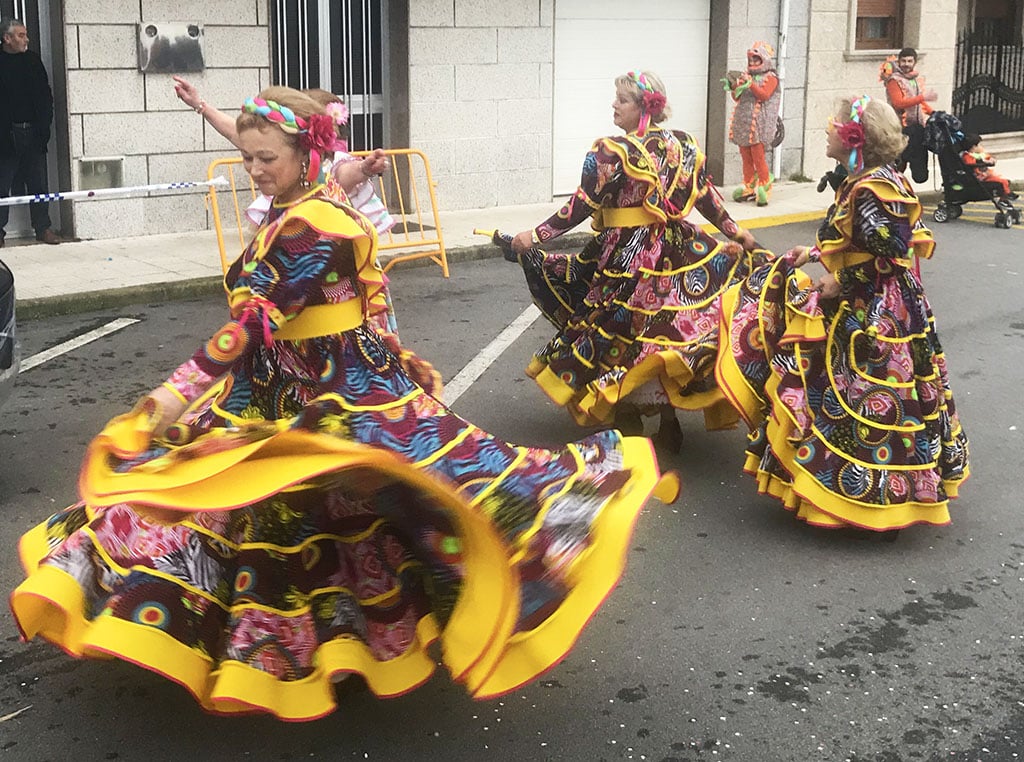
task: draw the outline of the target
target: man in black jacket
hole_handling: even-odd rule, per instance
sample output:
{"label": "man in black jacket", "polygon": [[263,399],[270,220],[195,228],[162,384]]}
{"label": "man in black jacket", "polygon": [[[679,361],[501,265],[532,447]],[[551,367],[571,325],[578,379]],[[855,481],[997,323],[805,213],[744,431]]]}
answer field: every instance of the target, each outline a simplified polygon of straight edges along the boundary
{"label": "man in black jacket", "polygon": [[[0,49],[0,196],[21,195],[22,188],[28,195],[47,194],[47,169],[46,154],[53,115],[53,101],[46,70],[38,54],[29,50],[27,29],[20,20],[4,18],[0,22],[0,35],[2,42]],[[62,240],[51,228],[47,202],[30,203],[30,217],[37,241],[57,245]],[[0,248],[3,244],[10,206],[0,206]]]}

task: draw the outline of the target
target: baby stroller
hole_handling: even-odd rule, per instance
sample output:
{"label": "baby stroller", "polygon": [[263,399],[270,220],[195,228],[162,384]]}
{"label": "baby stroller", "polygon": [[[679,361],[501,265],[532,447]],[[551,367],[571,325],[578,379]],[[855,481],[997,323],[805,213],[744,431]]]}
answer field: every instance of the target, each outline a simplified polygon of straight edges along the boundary
{"label": "baby stroller", "polygon": [[961,123],[957,117],[942,111],[935,111],[929,118],[925,128],[925,147],[937,156],[942,179],[943,197],[933,213],[934,221],[941,223],[961,216],[964,204],[976,201],[990,201],[997,209],[993,224],[998,228],[1008,229],[1022,221],[1021,211],[1008,200],[999,198],[999,184],[980,181],[971,169],[962,162],[960,154],[963,149],[961,145],[964,136]]}

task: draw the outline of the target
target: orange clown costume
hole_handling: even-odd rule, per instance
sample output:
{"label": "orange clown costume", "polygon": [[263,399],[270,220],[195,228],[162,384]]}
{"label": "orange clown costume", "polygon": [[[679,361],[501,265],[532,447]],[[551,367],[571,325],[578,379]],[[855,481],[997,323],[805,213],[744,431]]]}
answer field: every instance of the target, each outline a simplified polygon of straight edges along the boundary
{"label": "orange clown costume", "polygon": [[774,63],[775,51],[768,42],[758,41],[747,52],[747,71],[738,78],[724,79],[725,88],[735,102],[730,128],[730,140],[740,148],[743,172],[743,184],[733,192],[733,199],[737,201],[755,200],[759,206],[767,205],[774,178],[769,169],[766,157],[765,144],[771,144],[776,132],[781,100],[781,93]]}

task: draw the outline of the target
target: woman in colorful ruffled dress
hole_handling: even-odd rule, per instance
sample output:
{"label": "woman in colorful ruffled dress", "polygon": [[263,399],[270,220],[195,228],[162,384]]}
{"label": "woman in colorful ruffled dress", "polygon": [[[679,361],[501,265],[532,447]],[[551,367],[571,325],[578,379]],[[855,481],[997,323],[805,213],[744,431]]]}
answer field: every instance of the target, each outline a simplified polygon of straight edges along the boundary
{"label": "woman in colorful ruffled dress", "polygon": [[[661,79],[649,72],[631,72],[615,79],[614,122],[626,134],[597,140],[585,158],[580,186],[570,200],[537,228],[519,233],[511,242],[535,302],[559,333],[536,355],[526,371],[552,400],[567,408],[580,425],[613,424],[626,434],[643,433],[643,415],[661,414],[654,442],[667,450],[677,452],[683,440],[675,409],[703,410],[707,429],[730,428],[738,418],[714,383],[713,369],[717,346],[718,303],[722,291],[749,272],[754,239],[733,221],[705,170],[705,156],[692,136],[656,126],[670,115]],[[590,217],[599,233],[579,254],[550,253],[538,249]],[[694,207],[735,243],[722,243],[685,219]]]}
{"label": "woman in colorful ruffled dress", "polygon": [[[892,165],[906,144],[897,115],[885,102],[864,97],[843,102],[828,127],[827,155],[848,167],[849,175],[840,185],[813,247],[798,246],[756,271],[723,298],[722,348],[717,365],[719,383],[751,428],[744,469],[756,476],[760,491],[777,497],[799,518],[818,526],[887,531],[918,523],[948,524],[948,505],[969,473],[968,445],[958,417],[932,312],[914,267],[916,258],[930,258],[934,245],[930,231],[921,223],[922,207],[908,181]],[[827,271],[816,284],[798,267],[818,261]]]}
{"label": "woman in colorful ruffled dress", "polygon": [[402,694],[427,680],[437,665],[428,645],[438,640],[443,664],[477,698],[512,690],[557,663],[620,577],[634,520],[652,492],[671,502],[679,486],[673,476],[661,477],[649,441],[606,431],[555,451],[509,445],[456,416],[407,374],[409,355],[392,348],[368,322],[384,309],[373,227],[322,185],[315,167],[333,142],[333,126],[319,105],[294,89],[271,88],[247,102],[237,124],[245,165],[262,192],[275,198],[267,220],[225,277],[231,308],[230,321],[131,412],[112,421],[88,448],[80,478],[81,502],[47,519],[21,539],[20,554],[28,578],[12,593],[11,606],[24,637],[42,636],[78,657],[118,656],[184,685],[206,710],[219,713],[266,712],[288,720],[311,720],[335,709],[334,679],[358,673],[380,697]]}

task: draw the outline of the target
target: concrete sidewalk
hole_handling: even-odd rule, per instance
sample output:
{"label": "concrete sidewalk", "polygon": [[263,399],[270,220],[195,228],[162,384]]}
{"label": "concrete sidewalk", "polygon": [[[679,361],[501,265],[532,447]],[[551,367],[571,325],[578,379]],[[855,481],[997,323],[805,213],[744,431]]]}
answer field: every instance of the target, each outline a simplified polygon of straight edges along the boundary
{"label": "concrete sidewalk", "polygon": [[[15,275],[18,317],[24,320],[54,314],[64,314],[140,302],[218,293],[222,273],[215,233],[210,231],[70,242],[56,246],[10,240],[0,255]],[[498,250],[485,239],[472,233],[475,228],[500,230],[511,233],[531,228],[548,217],[560,206],[558,200],[548,203],[441,212],[439,216],[450,268],[461,261],[499,255]],[[831,191],[817,193],[816,182],[777,182],[768,207],[726,202],[731,214],[742,225],[753,228],[819,218],[832,200]],[[1017,185],[1024,181],[1024,157],[999,161],[998,170]],[[915,186],[920,195],[934,204],[941,186],[935,176],[927,182]],[[590,229],[584,224],[564,239],[566,245],[580,245]],[[424,259],[395,265],[399,268],[435,265]],[[723,189],[723,195],[729,200],[731,189]],[[203,204],[202,194],[197,194],[195,203]],[[703,223],[698,212],[690,218]]]}

